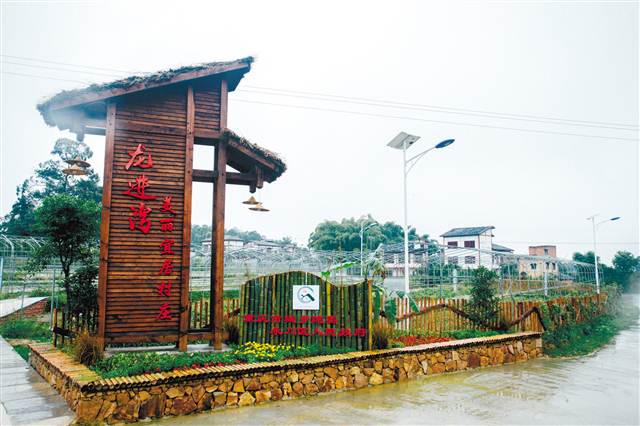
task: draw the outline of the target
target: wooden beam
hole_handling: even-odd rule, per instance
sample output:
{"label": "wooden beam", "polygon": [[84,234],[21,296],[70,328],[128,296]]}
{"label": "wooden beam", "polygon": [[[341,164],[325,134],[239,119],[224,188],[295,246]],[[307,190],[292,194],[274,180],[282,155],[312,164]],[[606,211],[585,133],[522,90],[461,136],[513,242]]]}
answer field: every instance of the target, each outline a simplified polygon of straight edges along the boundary
{"label": "wooden beam", "polygon": [[227,80],[221,78],[220,83],[220,115],[219,122],[220,132],[224,131],[227,127],[228,103],[228,85]]}
{"label": "wooden beam", "polygon": [[189,313],[189,292],[190,258],[192,192],[192,179],[194,140],[195,110],[193,87],[189,84],[186,94],[187,99],[186,122],[186,134],[185,157],[183,210],[183,223],[181,273],[181,307],[179,323],[179,332],[178,349],[186,352],[188,343]]}
{"label": "wooden beam", "polygon": [[214,186],[214,198],[212,232],[211,277],[210,293],[212,298],[210,317],[214,337],[212,342],[214,349],[218,350],[222,349],[223,320],[224,263],[224,233],[225,199],[226,180],[227,176],[226,168],[227,160],[227,145],[225,141],[220,141],[215,149],[214,171],[217,177]]}
{"label": "wooden beam", "polygon": [[[226,183],[232,185],[244,185],[248,186],[255,185],[256,181],[256,176],[252,174],[233,172],[226,172]],[[201,182],[212,183],[216,181],[216,175],[214,171],[198,169],[194,169],[193,172],[192,178],[194,182]]]}
{"label": "wooden beam", "polygon": [[98,344],[101,350],[104,350],[105,340],[106,312],[106,303],[107,283],[110,219],[112,183],[114,155],[116,108],[115,103],[111,102],[107,105],[106,130],[106,139],[105,158],[103,176],[102,213],[101,217],[100,238],[99,271],[98,294]]}
{"label": "wooden beam", "polygon": [[52,111],[115,97],[150,89],[174,84],[179,82],[184,81],[245,69],[249,71],[250,67],[250,63],[239,61],[235,61],[228,64],[220,64],[219,66],[186,73],[178,74],[172,78],[164,80],[149,81],[145,80],[137,84],[126,87],[106,88],[102,90],[94,91],[69,97],[54,103],[49,107]]}

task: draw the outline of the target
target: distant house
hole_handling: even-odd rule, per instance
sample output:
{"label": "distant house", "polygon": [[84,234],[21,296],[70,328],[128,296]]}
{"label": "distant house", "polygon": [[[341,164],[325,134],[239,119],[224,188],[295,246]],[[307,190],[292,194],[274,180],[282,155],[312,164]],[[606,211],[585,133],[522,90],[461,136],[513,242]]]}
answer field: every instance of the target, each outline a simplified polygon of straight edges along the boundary
{"label": "distant house", "polygon": [[[385,263],[385,268],[388,277],[404,277],[404,246],[399,244],[384,245],[383,248],[385,255],[385,259],[389,259]],[[429,241],[420,239],[409,241],[409,265],[410,275],[413,275],[416,269],[421,267],[427,262]]]}
{"label": "distant house", "polygon": [[[234,250],[243,248],[246,244],[245,241],[240,238],[235,237],[231,236],[225,236],[224,241],[224,246],[225,250]],[[211,253],[211,239],[207,239],[202,241],[202,251],[205,253]]]}
{"label": "distant house", "polygon": [[523,258],[519,260],[518,268],[521,275],[526,275],[532,278],[538,278],[542,277],[546,274],[558,274],[557,249],[555,245],[541,245],[539,246],[529,246],[529,255],[531,256],[544,257],[544,259]]}
{"label": "distant house", "polygon": [[489,268],[495,268],[504,262],[507,254],[511,253],[515,250],[492,242],[494,226],[478,226],[476,227],[454,228],[441,235],[445,249],[445,264],[453,264],[468,268],[475,268],[482,266]]}

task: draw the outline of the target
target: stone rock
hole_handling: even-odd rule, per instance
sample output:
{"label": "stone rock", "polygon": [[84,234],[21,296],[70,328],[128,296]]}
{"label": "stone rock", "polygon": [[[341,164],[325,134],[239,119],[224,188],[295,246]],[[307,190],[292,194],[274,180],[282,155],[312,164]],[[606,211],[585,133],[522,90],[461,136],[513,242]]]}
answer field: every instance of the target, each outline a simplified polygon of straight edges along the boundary
{"label": "stone rock", "polygon": [[155,394],[141,404],[139,411],[139,418],[153,418],[162,417],[165,409],[165,396],[161,394]]}
{"label": "stone rock", "polygon": [[380,360],[378,360],[374,362],[374,370],[378,373],[382,373],[383,366],[383,362]]}
{"label": "stone rock", "polygon": [[90,400],[81,400],[78,405],[77,412],[78,419],[84,422],[90,422],[95,420],[101,410],[103,403],[102,399],[92,399]]}
{"label": "stone rock", "polygon": [[251,378],[251,379],[248,384],[246,382],[244,385],[244,389],[247,391],[255,391],[261,389],[261,385],[260,381],[256,378]]}
{"label": "stone rock", "polygon": [[304,393],[307,395],[313,395],[318,393],[320,391],[319,390],[318,386],[314,383],[309,383],[304,386]]}
{"label": "stone rock", "polygon": [[536,340],[535,338],[535,347],[539,349],[542,348],[542,340],[541,338],[537,338]]}
{"label": "stone rock", "polygon": [[137,421],[139,414],[140,402],[137,400],[129,400],[129,401],[121,412],[120,410],[121,418],[127,421]]}
{"label": "stone rock", "polygon": [[323,371],[324,371],[324,373],[334,380],[336,380],[338,376],[338,371],[336,368],[330,367],[325,367]]}
{"label": "stone rock", "polygon": [[366,376],[369,377],[375,372],[375,369],[373,368],[364,368],[363,371]]}
{"label": "stone rock", "polygon": [[186,396],[178,397],[173,400],[173,404],[171,410],[171,414],[176,415],[181,415],[188,414],[192,412],[196,409],[196,404],[191,396],[187,395]]}
{"label": "stone rock", "polygon": [[97,416],[96,420],[100,421],[105,419],[112,415],[116,408],[117,407],[115,402],[107,400],[105,400],[102,405],[100,411]]}
{"label": "stone rock", "polygon": [[[239,406],[244,406],[253,405],[256,400],[249,392],[244,392],[240,397],[238,403]],[[255,393],[260,392],[259,390]]]}
{"label": "stone rock", "polygon": [[205,390],[208,393],[212,393],[218,389],[218,386],[216,385],[210,385],[206,387]]}
{"label": "stone rock", "polygon": [[428,373],[428,362],[426,360],[422,360],[424,361],[421,361],[421,367],[424,375]]}
{"label": "stone rock", "polygon": [[142,402],[146,401],[150,396],[150,394],[146,391],[143,390],[139,392],[138,395],[139,400]]}
{"label": "stone rock", "polygon": [[282,385],[282,391],[285,397],[286,396],[291,396],[293,392],[291,384],[287,382]]}
{"label": "stone rock", "polygon": [[457,366],[456,360],[450,359],[445,362],[445,371],[449,372],[454,371],[456,370]]}
{"label": "stone rock", "polygon": [[231,391],[234,383],[233,382],[229,380],[225,380],[224,382],[218,385],[218,389],[223,392],[227,392]]}
{"label": "stone rock", "polygon": [[229,392],[227,393],[226,404],[227,406],[234,405],[236,405],[238,402],[238,394],[234,392]]}
{"label": "stone rock", "polygon": [[292,371],[288,374],[287,379],[290,383],[294,383],[298,381],[299,379],[298,373],[296,371]]}
{"label": "stone rock", "polygon": [[206,393],[205,393],[203,397],[198,401],[197,406],[197,411],[203,411],[212,408],[212,394]]}
{"label": "stone rock", "polygon": [[126,392],[121,392],[117,394],[116,393],[116,398],[118,407],[124,407],[128,402],[130,398],[129,399],[129,394]]}
{"label": "stone rock", "polygon": [[265,384],[275,380],[275,379],[274,375],[270,373],[266,373],[260,377],[260,382],[263,384]]}
{"label": "stone rock", "polygon": [[438,363],[432,366],[432,370],[433,374],[438,374],[442,373],[446,371],[446,367],[444,363]]}
{"label": "stone rock", "polygon": [[223,406],[227,403],[226,402],[227,397],[225,392],[219,392],[219,391],[213,393],[214,402],[214,406],[216,407]]}
{"label": "stone rock", "polygon": [[374,385],[379,385],[383,383],[383,376],[377,373],[373,373],[370,377],[369,380],[369,384]]}
{"label": "stone rock", "polygon": [[244,384],[242,379],[240,379],[235,382],[233,386],[233,392],[239,393],[243,393],[245,391]]}
{"label": "stone rock", "polygon": [[[169,389],[168,389],[166,393],[166,396],[171,399],[183,396],[185,392],[184,391],[184,390],[177,387],[173,387]],[[120,403],[117,405],[121,405]]]}
{"label": "stone rock", "polygon": [[327,377],[322,384],[321,391],[324,392],[328,392],[332,391],[335,387],[335,381],[331,377]]}
{"label": "stone rock", "polygon": [[261,391],[256,391],[255,396],[255,402],[258,403],[262,403],[266,402],[270,400],[272,395],[271,391],[259,390]]}
{"label": "stone rock", "polygon": [[282,390],[278,388],[279,389],[273,389],[271,392],[271,399],[275,401],[280,400],[283,398],[283,392]]}
{"label": "stone rock", "polygon": [[455,361],[458,361],[459,359],[459,355],[457,351],[452,351],[451,354],[451,359]]}
{"label": "stone rock", "polygon": [[494,354],[494,364],[502,364],[504,361],[504,353],[501,351],[495,351]]}
{"label": "stone rock", "polygon": [[314,378],[314,374],[305,374],[301,377],[300,382],[303,384],[308,384],[312,382]]}
{"label": "stone rock", "polygon": [[522,352],[523,350],[523,346],[522,341],[517,341],[516,345],[517,351]]}
{"label": "stone rock", "polygon": [[357,389],[359,388],[366,387],[368,384],[368,378],[364,375],[358,372],[358,373],[354,375],[354,385]]}
{"label": "stone rock", "polygon": [[295,382],[292,387],[292,391],[293,395],[298,396],[302,396],[304,391],[304,387],[302,383],[300,382]]}
{"label": "stone rock", "polygon": [[478,354],[474,353],[470,353],[468,359],[468,366],[471,368],[476,368],[480,366],[480,357]]}
{"label": "stone rock", "polygon": [[191,386],[187,386],[186,385],[185,390],[186,395],[191,395],[193,390]]}
{"label": "stone rock", "polygon": [[196,404],[199,402],[205,393],[205,389],[202,385],[198,385],[193,388],[191,396]]}
{"label": "stone rock", "polygon": [[509,344],[508,347],[508,352],[513,355],[515,354],[515,351],[512,344]]}
{"label": "stone rock", "polygon": [[346,378],[343,376],[339,376],[335,381],[335,388],[336,390],[340,390],[346,387]]}
{"label": "stone rock", "polygon": [[[163,393],[163,389],[159,386],[154,386],[156,387],[151,388],[150,393],[153,395],[155,395]],[[114,395],[109,395],[112,396]],[[109,399],[112,400],[114,399]]]}
{"label": "stone rock", "polygon": [[462,370],[466,369],[468,365],[467,361],[466,361],[461,360],[457,361],[457,368],[458,370]]}
{"label": "stone rock", "polygon": [[356,366],[350,368],[349,373],[352,376],[356,376],[354,375],[360,374],[360,368]]}

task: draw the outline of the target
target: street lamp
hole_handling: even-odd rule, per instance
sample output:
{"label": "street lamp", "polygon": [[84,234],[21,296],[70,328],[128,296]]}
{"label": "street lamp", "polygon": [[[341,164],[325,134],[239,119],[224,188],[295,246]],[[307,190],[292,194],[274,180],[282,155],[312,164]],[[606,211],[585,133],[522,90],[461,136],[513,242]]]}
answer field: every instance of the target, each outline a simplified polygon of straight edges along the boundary
{"label": "street lamp", "polygon": [[407,178],[408,174],[418,161],[431,150],[445,148],[453,143],[456,139],[448,139],[441,142],[430,148],[423,151],[407,160],[406,155],[407,148],[414,144],[420,137],[403,132],[400,133],[386,145],[396,149],[402,149],[403,153],[403,176],[404,198],[404,282],[405,294],[409,294],[409,252],[408,247],[407,190]]}
{"label": "street lamp", "polygon": [[361,270],[361,274],[362,274],[364,267],[363,251],[364,249],[364,232],[370,228],[375,226],[379,224],[375,223],[375,222],[370,224],[365,227],[364,225],[364,221],[361,221],[360,228],[360,243],[361,241],[360,248],[360,252]]}
{"label": "street lamp", "polygon": [[619,220],[621,218],[618,216],[614,217],[598,222],[594,221],[598,214],[595,214],[590,217],[586,219],[592,221],[593,236],[594,256],[595,273],[596,281],[596,290],[597,294],[600,294],[600,287],[598,265],[598,260],[596,242],[596,231],[599,226],[607,222]]}

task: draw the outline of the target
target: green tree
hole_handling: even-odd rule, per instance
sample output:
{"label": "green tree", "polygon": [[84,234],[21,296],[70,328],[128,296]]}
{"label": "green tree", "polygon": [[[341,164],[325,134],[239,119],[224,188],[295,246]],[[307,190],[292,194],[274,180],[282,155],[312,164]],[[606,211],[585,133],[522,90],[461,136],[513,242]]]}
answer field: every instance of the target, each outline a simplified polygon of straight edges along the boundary
{"label": "green tree", "polygon": [[98,246],[100,222],[100,205],[94,201],[68,195],[55,195],[45,198],[35,212],[35,231],[40,235],[46,237],[46,242],[36,249],[29,260],[27,270],[31,272],[36,272],[44,269],[55,260],[59,262],[64,276],[64,286],[68,301],[72,300],[70,275],[72,267],[77,263],[91,264],[94,260]]}
{"label": "green tree", "polygon": [[[350,218],[345,218],[340,221],[341,222],[326,220],[317,225],[315,229],[309,238],[309,247],[319,250],[333,250],[352,251],[360,249],[360,234],[361,226],[367,227],[372,224],[378,225],[369,228],[366,232],[366,247],[372,249],[377,247],[381,244],[395,244],[403,242],[404,238],[403,227],[393,222],[379,223],[370,215],[367,216],[360,219]],[[409,240],[423,239],[428,240],[428,234],[419,236],[415,228],[409,228]]]}
{"label": "green tree", "polygon": [[211,226],[207,225],[193,225],[191,232],[191,244],[195,246],[200,246],[204,240],[211,240],[212,230]]}
{"label": "green tree", "polygon": [[482,266],[473,271],[473,276],[471,284],[470,300],[466,307],[471,320],[476,323],[482,325],[490,323],[496,319],[499,311],[498,301],[493,284],[497,278],[497,273]]}
{"label": "green tree", "polygon": [[612,262],[613,263],[615,280],[622,290],[627,290],[632,280],[640,270],[640,258],[627,251],[618,251],[615,255]]}
{"label": "green tree", "polygon": [[17,199],[8,215],[3,218],[0,224],[0,231],[13,235],[37,235],[34,229],[34,212],[45,198],[57,194],[65,194],[79,197],[86,200],[91,200],[100,203],[102,196],[102,189],[99,184],[99,177],[90,167],[87,171],[87,176],[69,176],[62,172],[69,165],[64,161],[78,157],[87,160],[91,158],[93,154],[91,150],[85,143],[62,138],[56,141],[51,153],[54,158],[40,164],[33,175],[18,186],[16,191]]}

